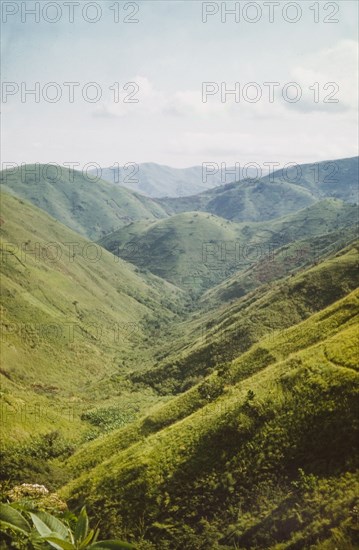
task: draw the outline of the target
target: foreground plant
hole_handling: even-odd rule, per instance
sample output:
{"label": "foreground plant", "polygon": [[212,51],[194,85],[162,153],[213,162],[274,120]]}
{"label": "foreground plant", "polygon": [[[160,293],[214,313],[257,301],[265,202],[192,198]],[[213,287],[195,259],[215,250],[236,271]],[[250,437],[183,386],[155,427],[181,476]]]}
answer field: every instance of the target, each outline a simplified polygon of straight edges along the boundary
{"label": "foreground plant", "polygon": [[39,511],[45,511],[51,514],[57,514],[68,511],[66,503],[59,497],[57,493],[51,492],[43,485],[36,484],[22,483],[21,485],[17,485],[7,492],[6,497],[12,503],[19,509],[36,512]]}
{"label": "foreground plant", "polygon": [[[99,530],[90,529],[88,517],[85,507],[81,510],[74,530],[54,516],[46,512],[28,512],[24,510],[21,512],[13,506],[8,504],[0,503],[0,530],[6,533],[11,539],[14,544],[14,548],[28,548],[39,549],[54,548],[58,550],[110,550],[133,549],[134,546],[119,540],[112,540],[98,541]],[[26,516],[32,521],[33,527]]]}

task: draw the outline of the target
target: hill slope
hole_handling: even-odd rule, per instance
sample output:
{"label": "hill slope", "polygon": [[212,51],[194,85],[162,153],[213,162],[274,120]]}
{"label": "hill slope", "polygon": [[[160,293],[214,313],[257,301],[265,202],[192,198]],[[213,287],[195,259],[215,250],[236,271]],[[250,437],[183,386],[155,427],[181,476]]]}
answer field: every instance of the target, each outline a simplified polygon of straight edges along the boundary
{"label": "hill slope", "polygon": [[144,219],[151,220],[167,216],[162,207],[148,198],[132,192],[120,186],[100,180],[96,181],[80,172],[63,167],[57,171],[50,165],[26,165],[23,171],[20,167],[15,171],[8,170],[0,172],[0,182],[4,190],[24,199],[41,208],[56,219],[82,235],[94,240],[109,232],[129,223],[130,221]]}
{"label": "hill slope", "polygon": [[272,254],[260,257],[257,262],[245,270],[235,274],[218,285],[204,293],[200,300],[201,307],[212,308],[241,297],[262,285],[277,281],[286,276],[295,274],[299,270],[305,268],[339,250],[355,240],[358,234],[357,225],[354,225],[326,233],[322,235],[296,240],[274,250]]}
{"label": "hill slope", "polygon": [[[358,292],[355,292],[272,339],[265,339],[231,364],[229,370],[215,373],[204,382],[178,398],[177,407],[173,401],[148,416],[130,435],[129,428],[112,434],[102,441],[90,444],[85,452],[73,457],[71,467],[76,476],[83,460],[91,457],[99,464],[64,487],[63,494],[79,507],[85,501],[97,518],[105,518],[104,527],[108,533],[125,533],[139,541],[138,547],[172,549],[224,548],[290,549],[329,548],[335,529],[343,548],[355,548],[355,499],[359,483],[354,471],[358,466],[358,404],[359,382],[357,346]],[[106,449],[96,457],[95,448]],[[186,417],[182,416],[186,404]],[[103,456],[110,457],[101,463]]]}
{"label": "hill slope", "polygon": [[285,217],[265,222],[234,223],[208,213],[190,212],[174,215],[167,219],[152,223],[136,222],[100,239],[99,244],[119,256],[170,281],[183,288],[197,293],[222,281],[234,273],[247,269],[260,258],[270,258],[274,251],[281,246],[308,237],[312,237],[354,224],[357,219],[357,208],[335,199],[326,199]]}
{"label": "hill slope", "polygon": [[200,380],[214,369],[224,365],[246,351],[254,344],[264,338],[275,338],[277,333],[300,322],[334,302],[359,286],[358,256],[359,246],[358,242],[332,255],[324,261],[281,281],[265,285],[231,303],[215,307],[207,312],[194,314],[192,319],[182,324],[181,336],[160,350],[159,363],[156,367],[133,373],[130,378],[134,381],[150,385],[162,393],[183,391]]}
{"label": "hill slope", "polygon": [[[150,359],[149,353],[141,351],[149,334],[151,323],[167,323],[176,316],[175,311],[181,308],[182,297],[179,290],[151,275],[141,276],[135,272],[135,268],[78,235],[35,207],[3,192],[1,198],[3,223],[1,227],[2,315],[2,365],[1,374],[5,407],[10,425],[6,425],[5,433],[12,428],[12,438],[20,438],[32,431],[38,431],[52,423],[46,416],[36,423],[36,415],[24,423],[18,408],[38,402],[44,407],[71,403],[78,406],[76,418],[80,417],[81,410],[93,405],[93,397],[100,401],[108,395],[121,395],[121,382],[129,366],[142,365]],[[147,398],[143,393],[143,406]]]}
{"label": "hill slope", "polygon": [[269,220],[292,213],[326,197],[339,199],[352,203],[358,203],[358,157],[312,164],[300,165],[298,171],[294,170],[286,172],[282,170],[275,172],[270,176],[266,176],[257,181],[246,180],[230,184],[207,191],[195,196],[172,199],[161,199],[157,201],[171,214],[187,211],[206,211],[230,220],[239,221],[254,221]]}
{"label": "hill slope", "polygon": [[238,239],[241,230],[236,224],[209,214],[189,212],[170,217],[164,223],[158,222],[146,224],[141,222],[132,224],[106,236],[99,241],[100,245],[131,262],[185,288],[192,288],[201,287],[205,279],[209,277],[210,271],[202,259],[204,243],[211,241],[220,242],[232,242]]}

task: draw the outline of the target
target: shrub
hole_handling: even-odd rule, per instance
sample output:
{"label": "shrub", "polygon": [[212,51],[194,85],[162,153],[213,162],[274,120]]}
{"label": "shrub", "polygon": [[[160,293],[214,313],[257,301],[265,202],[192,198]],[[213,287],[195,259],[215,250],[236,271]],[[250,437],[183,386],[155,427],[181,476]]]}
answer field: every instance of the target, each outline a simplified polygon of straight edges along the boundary
{"label": "shrub", "polygon": [[98,541],[99,530],[90,529],[88,517],[84,506],[76,522],[76,526],[74,530],[70,527],[68,523],[62,521],[56,517],[45,512],[34,513],[30,511],[23,510],[19,511],[16,507],[8,504],[0,503],[0,529],[5,534],[6,540],[10,542],[10,548],[27,549],[48,549],[53,548],[67,550],[110,550],[133,549],[133,546],[119,540]]}

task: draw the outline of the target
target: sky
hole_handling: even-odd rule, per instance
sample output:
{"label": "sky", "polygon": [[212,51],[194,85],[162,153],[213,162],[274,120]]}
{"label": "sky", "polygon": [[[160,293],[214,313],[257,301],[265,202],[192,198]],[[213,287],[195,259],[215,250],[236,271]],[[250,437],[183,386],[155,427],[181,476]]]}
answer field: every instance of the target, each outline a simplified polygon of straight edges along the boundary
{"label": "sky", "polygon": [[[302,0],[298,2],[204,2],[197,0],[148,0],[133,2],[97,1],[57,2],[3,1],[1,50],[2,66],[2,163],[75,163],[80,168],[93,162],[105,167],[132,162],[154,162],[176,167],[185,167],[210,162],[227,164],[313,162],[357,155],[358,91],[358,5],[357,1],[319,2]],[[37,20],[29,11],[38,9]],[[37,94],[24,94],[37,87]]]}

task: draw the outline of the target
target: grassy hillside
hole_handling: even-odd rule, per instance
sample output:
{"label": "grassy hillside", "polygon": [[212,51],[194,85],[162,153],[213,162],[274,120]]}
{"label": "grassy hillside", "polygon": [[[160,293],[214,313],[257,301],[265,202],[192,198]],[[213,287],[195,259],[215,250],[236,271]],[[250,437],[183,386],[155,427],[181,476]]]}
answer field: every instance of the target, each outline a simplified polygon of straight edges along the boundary
{"label": "grassy hillside", "polygon": [[[359,387],[357,333],[359,294],[355,292],[295,326],[259,343],[233,362],[226,371],[213,373],[207,380],[145,418],[135,433],[129,434],[129,428],[113,433],[103,440],[89,444],[86,451],[74,456],[71,465],[73,472],[80,471],[82,461],[92,459],[94,467],[67,485],[61,493],[77,507],[86,502],[96,517],[103,518],[104,529],[111,534],[133,536],[138,542],[137,548],[189,549],[208,548],[306,549],[311,548],[332,548],[341,540],[343,548],[355,548],[358,478],[356,474],[358,450],[358,391]],[[182,416],[186,398],[187,415]]]}
{"label": "grassy hillside", "polygon": [[[153,325],[159,327],[175,318],[183,300],[180,290],[151,275],[139,275],[134,267],[83,238],[35,207],[3,192],[1,199],[3,223],[1,227],[2,315],[2,365],[1,369],[3,409],[5,416],[5,436],[17,440],[29,434],[61,424],[66,413],[56,413],[62,407],[76,411],[65,424],[69,431],[77,431],[82,411],[93,407],[94,401],[100,403],[108,399],[116,403],[120,397],[126,406],[131,390],[123,380],[126,371],[151,360],[146,341],[151,333]],[[142,392],[141,396],[133,394],[130,400],[139,402],[141,409],[151,397],[151,392]],[[39,420],[34,408],[36,403],[44,410],[53,412],[41,414]],[[31,409],[24,420],[21,413],[27,406]],[[161,334],[159,329],[155,344],[159,344]],[[88,429],[92,425],[84,423],[83,427]]]}
{"label": "grassy hillside", "polygon": [[349,157],[351,158],[339,159],[332,161],[324,161],[313,164],[305,164],[301,165],[297,175],[295,168],[289,170],[286,176],[282,170],[275,171],[272,176],[267,176],[262,179],[263,183],[269,183],[273,179],[276,181],[287,179],[293,179],[295,184],[311,192],[315,197],[320,198],[327,197],[340,199],[346,202],[358,204],[359,194],[358,196],[359,157]]}
{"label": "grassy hillside", "polygon": [[127,224],[133,220],[147,219],[152,220],[166,216],[162,207],[149,199],[117,185],[101,180],[95,181],[81,172],[71,171],[63,166],[56,173],[56,168],[49,165],[28,165],[23,168],[19,168],[13,172],[9,170],[0,172],[0,181],[4,190],[24,199],[41,208],[56,219],[82,235],[94,240],[98,239],[103,235]]}
{"label": "grassy hillside", "polygon": [[154,388],[161,393],[183,391],[200,380],[204,376],[220,365],[222,367],[265,337],[274,338],[278,332],[302,321],[314,313],[321,310],[359,286],[358,256],[359,248],[358,241],[351,246],[334,254],[326,260],[308,269],[280,281],[264,285],[232,303],[216,307],[208,312],[194,314],[192,320],[182,323],[181,337],[162,349],[157,356],[158,366],[131,374],[131,380]]}
{"label": "grassy hillside", "polygon": [[314,237],[310,237],[292,242],[277,249],[271,254],[258,259],[258,261],[242,272],[236,274],[206,292],[201,296],[200,305],[206,308],[213,308],[227,302],[231,302],[254,290],[263,284],[268,284],[289,275],[295,274],[297,271],[308,267],[343,247],[357,238],[357,224],[346,228],[337,230]]}
{"label": "grassy hillside", "polygon": [[305,238],[323,234],[355,223],[357,219],[357,210],[355,206],[346,204],[339,200],[326,199],[293,214],[268,222],[259,222],[235,223],[207,213],[195,212],[182,213],[154,223],[141,222],[133,223],[108,235],[99,241],[101,245],[120,257],[154,273],[191,292],[197,293],[211,287],[227,278],[235,272],[244,271],[261,259],[271,260],[274,250],[283,245]]}
{"label": "grassy hillside", "polygon": [[[234,242],[240,237],[240,227],[236,224],[209,214],[190,212],[171,217],[159,222],[145,224],[141,222],[131,224],[101,239],[98,243],[115,254],[176,284],[189,290],[198,290],[204,285],[210,285],[210,280],[216,281],[216,274],[212,274],[210,270],[202,258],[207,242]],[[233,268],[233,261],[226,269],[229,274]]]}
{"label": "grassy hillside", "polygon": [[[358,286],[359,276],[357,271],[358,255],[358,243],[342,250],[317,266],[270,288],[265,287],[238,301],[230,307],[226,306],[204,314],[196,313],[192,321],[181,324],[180,332],[184,334],[182,342],[174,342],[168,348],[175,356],[174,347],[182,345],[183,365],[178,363],[172,371],[170,361],[174,362],[174,357],[167,358],[168,364],[161,372],[162,377],[158,387],[166,388],[166,378],[177,372],[179,378],[184,378],[202,366],[203,371],[214,372],[210,365],[214,364],[216,373],[229,373],[230,364],[251,348],[253,357],[252,366],[266,364],[270,358],[268,354],[263,352],[262,343],[256,344],[264,339],[267,345],[281,341],[281,333],[285,341],[289,328],[293,327],[294,334],[302,325],[302,321],[312,318],[311,315],[324,309],[340,299]],[[199,388],[209,388],[206,381],[199,384],[155,410],[142,421],[135,423],[114,435],[91,444],[91,448],[97,452],[88,453],[86,447],[78,453],[70,463],[82,469],[101,462],[108,452],[107,442],[111,445],[116,439],[116,444],[120,449],[137,439],[189,415],[195,410],[207,403],[207,391],[198,391]],[[215,348],[220,344],[227,355],[226,363],[218,354]],[[325,315],[319,315],[316,319],[326,319]],[[148,371],[148,380],[150,384],[151,371]],[[243,327],[251,328],[245,334]],[[201,330],[205,323],[205,333]],[[238,338],[241,331],[243,338]],[[234,372],[234,379],[238,381]],[[300,349],[301,339],[298,343]]]}
{"label": "grassy hillside", "polygon": [[311,192],[293,185],[286,182],[273,182],[265,184],[261,180],[257,181],[244,180],[239,182],[227,184],[189,197],[169,198],[157,199],[158,204],[162,206],[171,215],[189,211],[199,211],[208,212],[233,221],[252,221],[269,220],[289,214],[314,203],[316,199]]}
{"label": "grassy hillside", "polygon": [[287,173],[280,170],[269,176],[265,176],[258,181],[248,180],[228,184],[191,197],[169,198],[157,200],[170,214],[196,210],[206,211],[225,218],[236,221],[252,221],[269,220],[295,212],[317,201],[327,197],[337,198],[352,203],[358,203],[358,156],[329,162],[301,165],[297,172],[293,169]]}

